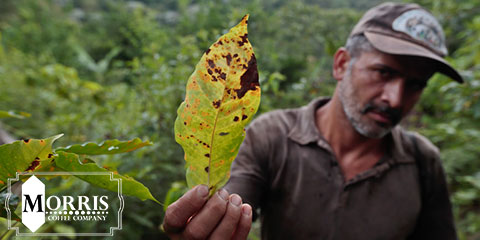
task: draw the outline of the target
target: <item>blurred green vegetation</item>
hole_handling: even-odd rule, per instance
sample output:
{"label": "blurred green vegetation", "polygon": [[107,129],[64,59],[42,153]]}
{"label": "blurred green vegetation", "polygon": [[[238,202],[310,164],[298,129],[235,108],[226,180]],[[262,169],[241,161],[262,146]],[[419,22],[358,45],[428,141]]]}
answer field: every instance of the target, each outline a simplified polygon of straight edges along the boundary
{"label": "blurred green vegetation", "polygon": [[[2,0],[0,7],[0,110],[12,110],[31,113],[31,118],[19,119],[11,118],[1,119],[1,127],[17,138],[41,138],[65,132],[59,144],[64,145],[88,141],[101,141],[107,139],[130,139],[136,137],[153,141],[155,145],[125,155],[104,157],[103,164],[135,178],[148,187],[156,199],[163,199],[173,182],[184,179],[183,152],[174,140],[173,127],[177,108],[183,98],[186,81],[203,53],[214,40],[237,23],[245,13],[250,13],[249,36],[257,56],[263,94],[260,112],[303,105],[316,96],[331,94],[335,83],[331,76],[331,62],[334,51],[343,44],[351,29],[365,10],[382,1],[376,0],[307,0],[297,1],[275,0],[218,0],[214,1],[166,0],[121,1],[105,0]],[[405,125],[424,134],[440,148],[449,180],[457,225],[461,239],[480,239],[480,6],[477,0],[421,0],[417,2],[431,10],[445,28],[449,45],[451,63],[459,68],[467,83],[459,85],[440,75],[431,80],[419,104]],[[151,200],[143,202],[127,196],[123,218],[123,230],[115,233],[117,237],[124,239],[166,238],[158,228],[163,216],[163,209]]]}

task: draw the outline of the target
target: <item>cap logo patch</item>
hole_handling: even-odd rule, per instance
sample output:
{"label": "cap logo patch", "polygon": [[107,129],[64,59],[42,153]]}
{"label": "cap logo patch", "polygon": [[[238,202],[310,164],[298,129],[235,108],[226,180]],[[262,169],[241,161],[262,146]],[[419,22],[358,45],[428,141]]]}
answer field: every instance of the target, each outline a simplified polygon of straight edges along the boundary
{"label": "cap logo patch", "polygon": [[426,45],[435,50],[443,55],[447,55],[447,50],[445,46],[445,39],[443,31],[440,25],[436,19],[429,13],[423,10],[415,9],[406,12],[394,20],[392,24],[392,28],[397,31],[402,32],[417,40],[422,42]]}

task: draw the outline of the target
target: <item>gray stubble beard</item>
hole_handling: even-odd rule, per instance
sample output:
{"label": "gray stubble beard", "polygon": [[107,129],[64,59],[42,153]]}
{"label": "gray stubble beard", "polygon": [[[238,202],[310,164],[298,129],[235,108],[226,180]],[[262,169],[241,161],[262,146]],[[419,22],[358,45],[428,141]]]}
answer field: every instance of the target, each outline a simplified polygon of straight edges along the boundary
{"label": "gray stubble beard", "polygon": [[373,122],[369,124],[362,122],[362,116],[368,112],[366,110],[368,106],[364,106],[361,110],[360,107],[357,108],[356,104],[360,104],[356,100],[356,92],[353,87],[351,81],[351,64],[347,70],[346,74],[344,78],[339,84],[339,98],[342,105],[343,110],[349,121],[355,130],[360,134],[365,137],[378,139],[382,138],[390,132],[393,126],[385,126],[387,127],[380,126],[376,123]]}

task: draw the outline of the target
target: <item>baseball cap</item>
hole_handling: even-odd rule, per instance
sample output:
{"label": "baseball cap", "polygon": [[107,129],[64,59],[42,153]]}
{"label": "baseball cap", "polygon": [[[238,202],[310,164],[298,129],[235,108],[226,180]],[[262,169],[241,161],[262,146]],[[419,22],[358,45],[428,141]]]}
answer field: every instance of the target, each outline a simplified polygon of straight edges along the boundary
{"label": "baseball cap", "polygon": [[363,33],[368,40],[377,50],[391,54],[416,56],[428,58],[437,62],[438,67],[437,71],[446,75],[458,82],[463,83],[463,79],[460,75],[444,58],[448,53],[445,42],[445,36],[441,26],[432,14],[417,4],[409,3],[410,4],[388,2],[379,5],[367,11],[354,28],[350,34],[350,37]]}

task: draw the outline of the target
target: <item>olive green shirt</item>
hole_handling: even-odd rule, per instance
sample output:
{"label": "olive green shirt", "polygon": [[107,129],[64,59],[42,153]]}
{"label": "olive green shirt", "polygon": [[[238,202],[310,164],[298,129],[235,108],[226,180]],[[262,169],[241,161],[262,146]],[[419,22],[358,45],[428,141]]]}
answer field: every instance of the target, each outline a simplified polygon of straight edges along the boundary
{"label": "olive green shirt", "polygon": [[[264,114],[251,123],[247,130],[246,137],[238,155],[232,166],[231,177],[226,187],[229,192],[238,194],[255,209],[260,209],[262,226],[262,239],[314,239],[345,240],[448,239],[456,239],[456,235],[444,172],[440,162],[438,149],[422,136],[404,131],[400,127],[396,127],[385,137],[388,147],[385,154],[374,167],[358,175],[346,182],[332,149],[315,127],[315,110],[330,100],[325,98],[313,100],[309,105],[297,109],[279,110]],[[416,158],[424,163],[426,177],[421,177]]]}

